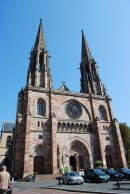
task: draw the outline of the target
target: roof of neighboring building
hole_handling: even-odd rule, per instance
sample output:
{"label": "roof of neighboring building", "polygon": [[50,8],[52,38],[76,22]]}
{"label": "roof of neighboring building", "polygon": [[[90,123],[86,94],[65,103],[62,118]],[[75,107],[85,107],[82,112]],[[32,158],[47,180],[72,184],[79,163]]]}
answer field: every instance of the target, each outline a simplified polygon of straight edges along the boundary
{"label": "roof of neighboring building", "polygon": [[15,127],[15,123],[11,122],[4,122],[2,126],[2,131],[5,132],[13,132],[13,128]]}

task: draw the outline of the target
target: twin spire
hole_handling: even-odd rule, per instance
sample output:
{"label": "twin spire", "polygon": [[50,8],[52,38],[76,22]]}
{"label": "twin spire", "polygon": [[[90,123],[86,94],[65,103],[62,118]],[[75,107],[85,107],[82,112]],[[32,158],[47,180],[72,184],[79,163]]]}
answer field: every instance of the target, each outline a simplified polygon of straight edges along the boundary
{"label": "twin spire", "polygon": [[82,42],[81,59],[80,67],[81,77],[80,81],[81,83],[81,93],[83,93],[95,95],[106,96],[106,90],[100,79],[97,66],[95,61],[91,54],[88,44],[84,35],[83,29],[82,31]]}
{"label": "twin spire", "polygon": [[40,19],[40,23],[36,39],[34,47],[31,52],[30,61],[27,77],[27,86],[32,87],[39,87],[47,89],[51,89],[52,87],[52,81],[49,64],[49,56],[48,52],[46,48],[46,45],[44,36],[42,23],[42,19]]}
{"label": "twin spire", "polygon": [[92,56],[90,50],[85,37],[84,34],[83,30],[81,31],[82,33],[82,44],[81,57],[81,61],[85,60],[88,61],[94,58]]}
{"label": "twin spire", "polygon": [[35,43],[35,46],[33,47],[38,48],[36,47],[46,48],[46,45],[43,31],[42,19],[40,19],[40,23],[37,35]]}
{"label": "twin spire", "polygon": [[[42,87],[42,88],[51,89],[52,87],[52,81],[49,64],[49,57],[48,52],[46,48],[46,44],[43,31],[42,19],[40,19],[40,24],[38,30],[34,47],[31,52],[29,70],[28,69],[27,82],[27,86]],[[89,49],[83,30],[82,31],[82,40],[81,59],[80,67],[81,77],[80,81],[81,83],[81,93],[91,94],[98,95],[104,95],[103,87],[100,79],[98,74],[98,70],[96,64],[96,63],[93,58]]]}

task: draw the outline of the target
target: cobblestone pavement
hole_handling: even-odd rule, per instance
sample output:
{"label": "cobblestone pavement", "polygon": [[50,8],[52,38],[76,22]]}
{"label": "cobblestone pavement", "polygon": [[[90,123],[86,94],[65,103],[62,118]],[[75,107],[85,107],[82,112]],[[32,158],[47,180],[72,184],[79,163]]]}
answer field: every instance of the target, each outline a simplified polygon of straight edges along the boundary
{"label": "cobblestone pavement", "polygon": [[[73,192],[67,191],[57,190],[49,189],[35,190],[26,190],[22,191],[24,190],[19,190],[13,189],[13,194],[24,194],[22,193],[27,194],[81,194],[81,192]],[[89,194],[91,193],[87,193],[85,194]],[[93,194],[92,192],[91,194]]]}

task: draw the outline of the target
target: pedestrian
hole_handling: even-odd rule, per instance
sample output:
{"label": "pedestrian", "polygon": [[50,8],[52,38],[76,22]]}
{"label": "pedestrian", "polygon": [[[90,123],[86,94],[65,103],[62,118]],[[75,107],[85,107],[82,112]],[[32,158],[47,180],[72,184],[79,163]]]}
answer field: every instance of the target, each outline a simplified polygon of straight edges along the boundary
{"label": "pedestrian", "polygon": [[6,189],[7,191],[10,181],[10,175],[6,170],[6,166],[2,166],[2,172],[0,172],[0,194],[6,194]]}

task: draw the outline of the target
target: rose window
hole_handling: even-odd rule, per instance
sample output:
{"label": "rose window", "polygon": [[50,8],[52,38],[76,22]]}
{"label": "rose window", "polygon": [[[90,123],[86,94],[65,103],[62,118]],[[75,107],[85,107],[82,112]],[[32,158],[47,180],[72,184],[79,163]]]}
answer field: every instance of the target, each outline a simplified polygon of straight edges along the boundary
{"label": "rose window", "polygon": [[76,102],[78,101],[72,100],[68,102],[65,109],[66,110],[66,114],[72,119],[78,119],[82,114],[82,109],[80,103]]}

